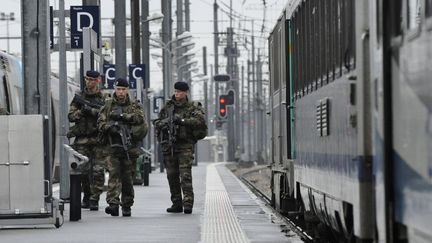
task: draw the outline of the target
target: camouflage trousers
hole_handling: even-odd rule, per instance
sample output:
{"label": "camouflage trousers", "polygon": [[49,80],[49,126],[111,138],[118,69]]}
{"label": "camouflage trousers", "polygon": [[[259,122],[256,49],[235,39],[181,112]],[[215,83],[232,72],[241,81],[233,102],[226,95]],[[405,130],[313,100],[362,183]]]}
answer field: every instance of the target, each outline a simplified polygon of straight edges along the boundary
{"label": "camouflage trousers", "polygon": [[81,179],[81,184],[82,190],[84,194],[84,200],[93,200],[98,201],[101,194],[102,195],[105,178],[104,174],[104,170],[106,167],[106,156],[104,146],[96,145],[75,144],[71,146],[78,152],[88,157],[89,161],[82,165],[80,169],[82,174]]}
{"label": "camouflage trousers", "polygon": [[[135,148],[128,151],[129,159],[125,151],[121,148],[109,148],[110,153],[108,161],[108,169],[109,175],[107,195],[106,199],[108,204],[122,205],[124,207],[130,207],[133,205],[134,201],[133,176],[135,175],[135,171],[136,161],[139,155],[139,149]],[[121,200],[119,199],[121,194]]]}
{"label": "camouflage trousers", "polygon": [[[170,189],[171,196],[171,200],[174,205],[183,205],[183,207],[193,207],[194,201],[194,197],[192,181],[192,162],[194,157],[193,154],[193,149],[186,149],[175,152],[173,158],[170,153],[168,154],[164,153],[164,160],[166,168],[167,173],[167,177]],[[182,191],[183,193],[183,200],[182,197]]]}

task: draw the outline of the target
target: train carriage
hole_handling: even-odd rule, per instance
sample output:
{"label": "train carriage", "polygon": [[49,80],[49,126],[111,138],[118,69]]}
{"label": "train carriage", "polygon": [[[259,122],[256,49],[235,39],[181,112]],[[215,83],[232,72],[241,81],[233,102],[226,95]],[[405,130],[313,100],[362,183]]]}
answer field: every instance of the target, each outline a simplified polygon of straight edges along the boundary
{"label": "train carriage", "polygon": [[272,121],[272,201],[275,208],[298,220],[331,233],[330,240],[366,242],[391,242],[408,240],[412,242],[430,242],[432,238],[426,229],[431,222],[432,193],[431,178],[431,97],[432,85],[430,81],[432,70],[428,64],[432,54],[431,29],[432,1],[397,1],[309,0],[303,1],[293,0],[287,4],[269,38]]}
{"label": "train carriage", "polygon": [[[269,46],[270,58],[269,62],[270,74],[270,83],[271,97],[270,104],[272,108],[272,163],[273,167],[272,182],[273,192],[272,199],[276,207],[281,209],[288,210],[287,206],[292,208],[292,204],[287,201],[293,198],[294,190],[293,179],[292,175],[287,178],[287,172],[293,172],[293,163],[291,155],[288,151],[292,151],[291,144],[291,129],[287,114],[290,112],[289,95],[292,89],[286,81],[289,61],[286,57],[289,51],[288,42],[286,17],[284,12],[269,39]],[[284,192],[284,195],[279,194]]]}
{"label": "train carriage", "polygon": [[429,229],[432,222],[432,131],[431,126],[432,94],[432,69],[430,63],[432,56],[432,1],[389,1],[384,6],[376,5],[376,11],[382,13],[382,19],[372,19],[376,22],[383,21],[382,28],[371,28],[371,52],[383,51],[382,64],[375,58],[371,58],[372,74],[372,93],[375,100],[372,106],[374,155],[375,195],[377,218],[377,234],[383,239],[389,242],[404,239],[410,242],[432,242],[432,234]]}
{"label": "train carriage", "polygon": [[[0,107],[6,110],[10,115],[19,115],[24,114],[24,85],[22,73],[22,64],[19,58],[2,51],[0,51],[0,78],[1,82],[0,89]],[[59,153],[60,149],[57,140],[60,135],[60,125],[58,121],[60,112],[59,107],[59,78],[57,74],[51,73],[50,77],[51,97],[51,101],[52,107],[50,115],[53,123],[53,151],[52,156],[54,176],[55,181],[59,179]],[[67,84],[67,94],[69,104],[72,99],[74,93],[80,89],[79,84],[75,82],[72,78],[68,77]]]}

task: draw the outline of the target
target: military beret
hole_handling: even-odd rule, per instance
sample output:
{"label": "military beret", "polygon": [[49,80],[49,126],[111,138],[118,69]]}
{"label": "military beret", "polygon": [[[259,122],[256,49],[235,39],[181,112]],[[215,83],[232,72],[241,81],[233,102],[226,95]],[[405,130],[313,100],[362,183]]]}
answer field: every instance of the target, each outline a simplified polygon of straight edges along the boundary
{"label": "military beret", "polygon": [[101,75],[100,74],[98,71],[90,70],[86,72],[86,76],[89,77],[93,78],[97,78]]}
{"label": "military beret", "polygon": [[120,78],[118,78],[115,83],[115,86],[128,87],[129,87],[129,85],[126,79]]}
{"label": "military beret", "polygon": [[174,88],[177,90],[184,91],[188,91],[189,89],[189,87],[187,83],[185,82],[184,82],[178,81],[180,82],[176,82],[174,85]]}

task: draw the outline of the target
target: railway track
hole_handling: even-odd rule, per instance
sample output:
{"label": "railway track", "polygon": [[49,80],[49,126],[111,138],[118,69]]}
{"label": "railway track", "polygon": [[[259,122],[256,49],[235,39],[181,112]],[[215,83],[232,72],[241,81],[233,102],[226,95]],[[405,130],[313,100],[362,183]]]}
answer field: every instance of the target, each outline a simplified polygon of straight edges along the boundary
{"label": "railway track", "polygon": [[294,222],[284,215],[283,215],[273,208],[271,202],[271,198],[254,185],[255,184],[246,178],[247,175],[257,171],[255,170],[251,171],[250,171],[243,174],[239,177],[242,182],[258,197],[270,208],[271,208],[274,215],[275,215],[283,221],[288,228],[290,230],[299,236],[303,241],[307,243],[310,243],[317,242],[309,235],[299,226],[294,223],[296,222]]}

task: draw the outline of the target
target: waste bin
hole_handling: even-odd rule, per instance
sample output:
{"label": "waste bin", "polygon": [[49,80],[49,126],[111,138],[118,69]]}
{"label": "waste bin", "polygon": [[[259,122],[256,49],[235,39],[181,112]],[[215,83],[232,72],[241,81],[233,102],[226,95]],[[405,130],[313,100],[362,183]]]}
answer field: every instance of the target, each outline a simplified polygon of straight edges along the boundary
{"label": "waste bin", "polygon": [[139,185],[148,186],[149,184],[149,176],[151,169],[151,153],[147,150],[143,150],[145,149],[141,148],[144,153],[138,157],[136,163],[136,167],[134,179],[134,185]]}

